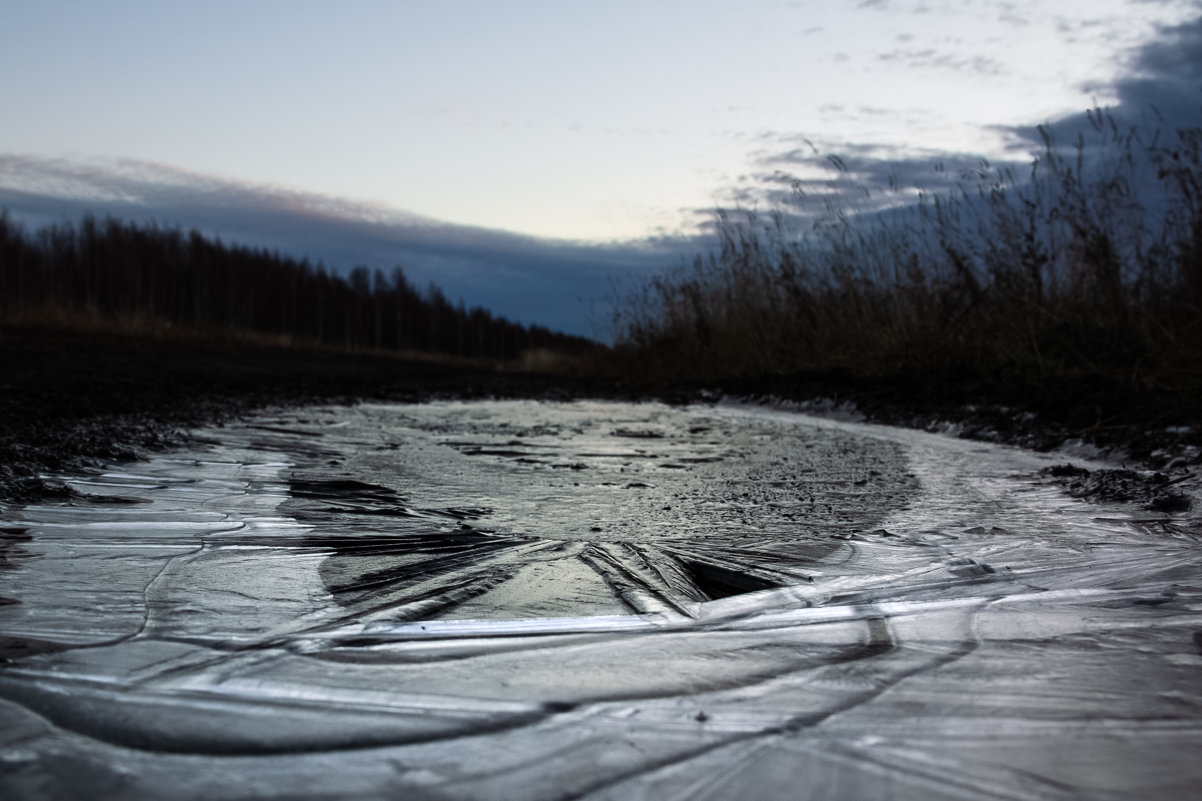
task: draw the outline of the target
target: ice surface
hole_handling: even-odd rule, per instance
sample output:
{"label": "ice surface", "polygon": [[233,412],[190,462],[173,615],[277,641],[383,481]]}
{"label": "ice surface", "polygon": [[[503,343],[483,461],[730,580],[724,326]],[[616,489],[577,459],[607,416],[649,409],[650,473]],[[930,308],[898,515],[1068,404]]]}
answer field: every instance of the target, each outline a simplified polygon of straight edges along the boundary
{"label": "ice surface", "polygon": [[897,798],[1189,798],[1202,784],[1202,573],[1198,519],[1074,501],[1034,475],[1055,457],[927,434],[741,407],[679,409],[650,404],[488,402],[308,409],[203,432],[209,446],[67,479],[83,499],[10,510],[0,525],[0,792],[3,798]]}

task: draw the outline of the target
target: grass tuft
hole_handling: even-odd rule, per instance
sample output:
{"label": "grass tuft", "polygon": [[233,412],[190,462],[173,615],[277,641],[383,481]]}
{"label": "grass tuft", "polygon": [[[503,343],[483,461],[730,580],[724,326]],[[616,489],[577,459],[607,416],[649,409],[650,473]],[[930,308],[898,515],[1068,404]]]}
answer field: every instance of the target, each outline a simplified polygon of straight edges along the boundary
{"label": "grass tuft", "polygon": [[785,372],[840,370],[863,376],[968,371],[1042,378],[1095,374],[1144,387],[1202,385],[1202,127],[1165,132],[1144,127],[1122,128],[1103,109],[1089,112],[1093,138],[1062,146],[1043,128],[1043,148],[1025,176],[986,165],[947,194],[921,194],[888,210],[862,213],[828,204],[800,230],[786,213],[717,212],[718,248],[639,285],[616,305],[617,344],[603,368],[618,374],[675,379],[723,378]]}

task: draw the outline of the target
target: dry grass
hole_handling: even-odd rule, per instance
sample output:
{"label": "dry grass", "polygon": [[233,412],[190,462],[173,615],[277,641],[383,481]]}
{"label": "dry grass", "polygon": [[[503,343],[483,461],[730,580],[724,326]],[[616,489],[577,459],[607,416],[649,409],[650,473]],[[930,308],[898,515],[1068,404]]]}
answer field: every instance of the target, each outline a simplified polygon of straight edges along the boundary
{"label": "dry grass", "polygon": [[1044,132],[1045,150],[1024,177],[983,167],[973,184],[961,183],[956,193],[918,196],[917,202],[885,214],[860,215],[829,207],[803,231],[790,230],[786,214],[719,216],[720,248],[650,280],[621,301],[615,321],[619,341],[605,368],[618,373],[675,378],[723,377],[803,370],[843,369],[862,375],[965,369],[1047,376],[1096,372],[1127,382],[1198,382],[1202,365],[1202,127],[1167,132],[1120,128],[1104,111],[1091,112],[1094,139],[1062,148]]}
{"label": "dry grass", "polygon": [[545,348],[524,352],[516,359],[509,360],[467,357],[415,349],[384,349],[328,344],[311,337],[300,337],[290,334],[272,334],[228,326],[190,326],[144,312],[112,313],[89,307],[80,308],[59,303],[45,303],[9,310],[0,317],[0,324],[31,330],[51,330],[91,335],[129,337],[163,343],[257,347],[330,354],[379,356],[404,362],[418,362],[475,369],[543,373],[577,372],[577,359]]}

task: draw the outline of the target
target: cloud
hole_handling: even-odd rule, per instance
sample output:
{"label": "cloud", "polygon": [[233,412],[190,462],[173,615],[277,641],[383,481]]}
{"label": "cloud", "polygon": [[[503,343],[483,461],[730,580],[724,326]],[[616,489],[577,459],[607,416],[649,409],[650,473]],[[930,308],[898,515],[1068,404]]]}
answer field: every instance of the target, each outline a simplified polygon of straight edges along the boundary
{"label": "cloud", "polygon": [[742,176],[728,195],[732,205],[753,210],[768,208],[803,227],[835,210],[847,213],[870,214],[913,202],[920,192],[934,192],[996,180],[1004,171],[1026,166],[1026,161],[986,161],[978,154],[873,142],[851,142],[779,135],[760,137],[767,145],[751,155],[755,168]]}
{"label": "cloud", "polygon": [[[912,198],[919,190],[934,191],[991,180],[1008,169],[1019,180],[1029,169],[1032,156],[1044,147],[1037,126],[1044,121],[1032,120],[1024,124],[986,129],[1009,144],[1000,157],[985,162],[978,153],[946,151],[885,142],[850,141],[765,131],[747,139],[759,147],[749,154],[756,168],[743,176],[729,194],[743,207],[780,207],[803,221],[823,212],[826,203],[842,204],[848,211],[875,212]],[[1125,61],[1122,75],[1109,86],[1109,94],[1118,100],[1109,112],[1120,127],[1148,121],[1168,129],[1202,125],[1202,21],[1201,17],[1183,24],[1160,27],[1159,36],[1133,50]],[[899,48],[878,58],[920,66],[944,66],[988,72],[993,67],[986,63],[957,62],[933,49],[919,50]],[[1086,148],[1091,147],[1090,122],[1082,111],[1051,120],[1044,127],[1062,146],[1071,147],[1080,131],[1086,134]],[[853,109],[828,105],[821,110],[852,127],[879,115],[882,110],[863,106]],[[1080,32],[1093,28],[1089,23],[1064,23]]]}
{"label": "cloud", "polygon": [[1115,87],[1119,104],[1128,115],[1135,116],[1150,106],[1155,107],[1169,125],[1196,123],[1202,110],[1202,17],[1183,24],[1161,28],[1162,37],[1138,49],[1129,63],[1130,74],[1118,81]]}
{"label": "cloud", "polygon": [[865,10],[873,12],[883,12],[895,14],[920,16],[928,14],[933,10],[927,3],[920,0],[916,2],[903,2],[899,0],[862,0],[856,5],[856,10]]}
{"label": "cloud", "polygon": [[[1202,16],[1182,24],[1161,26],[1157,38],[1135,49],[1125,61],[1123,74],[1110,85],[1109,92],[1116,101],[1107,108],[1116,124],[1124,127],[1141,124],[1169,129],[1202,125]],[[1078,133],[1087,134],[1090,129],[1086,116],[1078,111],[1049,121],[1043,126],[1057,142],[1067,145],[1076,140]],[[1021,126],[1007,126],[996,129],[1009,137],[1016,149],[1042,147],[1041,137],[1033,124]]]}
{"label": "cloud", "polygon": [[1029,27],[1031,23],[1025,11],[1019,8],[1017,4],[1012,2],[1004,2],[997,5],[996,10],[996,20],[1003,24],[1018,28],[1025,28]]}
{"label": "cloud", "polygon": [[995,59],[980,55],[965,56],[939,52],[933,48],[915,49],[897,48],[890,52],[878,55],[877,59],[882,62],[910,69],[934,69],[954,71],[958,73],[970,72],[983,76],[995,76],[1005,74],[1005,69],[1001,63]]}
{"label": "cloud", "polygon": [[263,186],[185,171],[171,166],[131,160],[99,163],[85,163],[0,154],[0,206],[30,226],[76,220],[86,214],[200,230],[228,242],[269,249],[345,271],[359,264],[388,271],[399,264],[415,284],[437,283],[449,298],[484,307],[514,320],[601,338],[614,283],[674,264],[701,247],[700,240],[682,237],[607,244],[543,239],[484,228],[455,225],[381,206],[277,187]]}

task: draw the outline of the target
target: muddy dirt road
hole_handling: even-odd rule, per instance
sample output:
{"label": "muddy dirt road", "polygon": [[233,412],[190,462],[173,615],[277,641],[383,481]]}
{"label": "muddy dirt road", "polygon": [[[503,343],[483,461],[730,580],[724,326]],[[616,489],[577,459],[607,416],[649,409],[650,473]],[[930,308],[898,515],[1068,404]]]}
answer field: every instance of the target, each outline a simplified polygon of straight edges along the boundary
{"label": "muddy dirt road", "polygon": [[11,510],[0,526],[0,791],[12,798],[846,798],[1189,798],[1202,778],[1195,755],[1202,747],[1202,556],[1194,517],[1074,500],[1036,473],[1059,457],[923,433],[736,406],[676,408],[655,404],[510,401],[310,408],[201,431],[197,445],[137,463],[60,477],[84,497]]}

